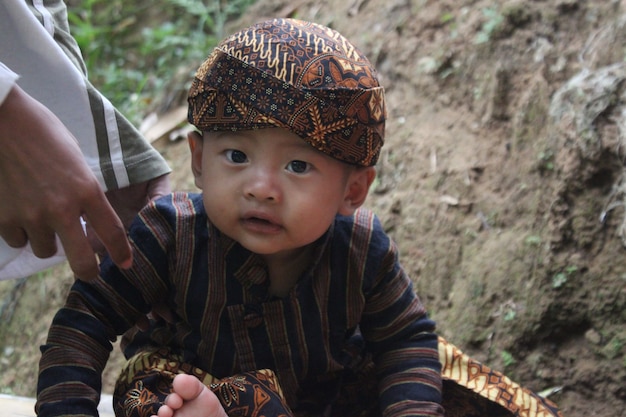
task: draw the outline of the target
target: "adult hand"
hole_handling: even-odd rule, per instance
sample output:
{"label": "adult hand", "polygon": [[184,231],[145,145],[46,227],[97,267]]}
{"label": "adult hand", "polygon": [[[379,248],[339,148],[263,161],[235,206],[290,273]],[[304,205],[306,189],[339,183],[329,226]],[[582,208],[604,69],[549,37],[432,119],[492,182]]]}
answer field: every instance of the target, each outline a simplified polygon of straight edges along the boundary
{"label": "adult hand", "polygon": [[[171,188],[169,180],[169,173],[142,183],[133,184],[127,187],[106,192],[106,197],[113,208],[122,221],[123,225],[127,230],[140,209],[144,207],[149,201],[165,195],[171,193]],[[101,256],[107,252],[107,248],[99,239],[92,226],[92,222],[87,222],[87,234],[93,249]]]}
{"label": "adult hand", "polygon": [[145,182],[131,185],[121,189],[107,191],[106,196],[127,229],[130,224],[140,209],[144,207],[148,202],[168,194],[172,191],[169,180],[169,173]]}
{"label": "adult hand", "polygon": [[[140,209],[144,207],[150,200],[155,199],[170,193],[171,189],[169,178],[169,173],[146,182],[131,185],[127,187],[106,192],[107,198],[121,219],[126,230],[130,225]],[[136,325],[140,330],[147,331],[150,327],[150,318],[161,318],[170,323],[174,321],[173,311],[164,303],[159,305],[154,306],[151,312],[146,316],[142,317],[137,321]],[[106,248],[95,233],[90,222],[87,222],[87,235],[92,246],[99,256],[103,256],[106,252]]]}
{"label": "adult hand", "polygon": [[58,118],[47,108],[27,94],[16,84],[0,107],[0,234],[11,247],[23,247],[29,241],[35,255],[43,259],[56,253],[55,233],[59,236],[71,268],[78,278],[87,280],[96,276],[98,271],[96,259],[80,222],[81,215],[86,219],[116,264],[122,268],[129,268],[132,262],[131,251],[122,222],[109,203],[96,178],[87,165],[74,137]]}

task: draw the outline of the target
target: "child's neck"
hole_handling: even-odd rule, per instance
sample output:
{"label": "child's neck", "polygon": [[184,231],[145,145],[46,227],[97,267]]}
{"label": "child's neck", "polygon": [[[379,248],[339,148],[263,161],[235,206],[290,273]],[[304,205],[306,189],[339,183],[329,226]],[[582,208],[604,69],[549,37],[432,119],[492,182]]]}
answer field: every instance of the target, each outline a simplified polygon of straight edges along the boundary
{"label": "child's neck", "polygon": [[289,253],[263,256],[267,264],[270,283],[270,287],[269,292],[271,296],[282,297],[287,296],[300,277],[309,266],[312,260],[312,255],[314,250],[313,245],[308,245],[296,252],[290,251]]}

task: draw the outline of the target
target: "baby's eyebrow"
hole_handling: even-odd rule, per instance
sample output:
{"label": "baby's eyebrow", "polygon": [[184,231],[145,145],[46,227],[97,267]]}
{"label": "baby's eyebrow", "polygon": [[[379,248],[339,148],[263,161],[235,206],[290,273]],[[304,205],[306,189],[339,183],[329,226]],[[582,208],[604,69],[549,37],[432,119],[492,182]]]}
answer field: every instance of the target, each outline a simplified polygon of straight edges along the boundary
{"label": "baby's eyebrow", "polygon": [[288,150],[292,150],[295,152],[301,152],[299,153],[305,152],[308,154],[313,155],[317,155],[321,153],[321,151],[319,151],[307,143],[303,141],[299,142],[293,143],[287,145],[286,147]]}
{"label": "baby's eyebrow", "polygon": [[209,131],[204,133],[206,133],[208,138],[218,140],[252,140],[255,139],[251,136],[247,135],[243,132],[233,131]]}

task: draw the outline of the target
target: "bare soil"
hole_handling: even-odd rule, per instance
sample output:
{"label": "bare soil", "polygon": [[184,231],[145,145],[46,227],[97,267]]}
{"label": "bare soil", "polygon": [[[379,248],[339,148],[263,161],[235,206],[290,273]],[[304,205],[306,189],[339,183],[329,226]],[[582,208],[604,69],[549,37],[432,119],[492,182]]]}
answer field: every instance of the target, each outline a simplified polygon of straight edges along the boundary
{"label": "bare soil", "polygon": [[[544,392],[560,406],[565,417],[617,417],[626,415],[626,177],[625,172],[626,80],[626,1],[512,0],[507,1],[395,0],[312,1],[261,0],[239,21],[230,24],[235,29],[266,17],[281,16],[312,20],[333,27],[357,44],[378,68],[388,99],[387,139],[379,166],[379,176],[367,204],[376,211],[401,250],[402,260],[445,338],[480,360],[537,392]],[[39,345],[44,342],[50,319],[61,303],[72,279],[65,265],[22,281],[0,282],[0,392],[34,396]],[[193,190],[185,141],[156,143],[171,164],[175,188]],[[121,358],[116,350],[105,377],[105,390],[110,392]]]}

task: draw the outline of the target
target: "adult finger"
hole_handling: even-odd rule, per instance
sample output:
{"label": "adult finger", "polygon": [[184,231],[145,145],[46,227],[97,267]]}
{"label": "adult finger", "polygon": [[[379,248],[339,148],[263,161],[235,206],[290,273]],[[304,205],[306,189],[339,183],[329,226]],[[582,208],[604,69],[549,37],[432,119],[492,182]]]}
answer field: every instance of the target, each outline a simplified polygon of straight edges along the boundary
{"label": "adult finger", "polygon": [[89,281],[95,278],[98,274],[98,266],[95,255],[84,232],[79,219],[76,219],[76,221],[68,224],[57,230],[60,239],[64,249],[70,267],[77,278],[85,281]]}
{"label": "adult finger", "polygon": [[19,227],[5,226],[0,226],[0,235],[10,247],[17,248],[23,247],[27,244],[28,240],[27,235],[23,228]]}
{"label": "adult finger", "polygon": [[58,249],[56,242],[56,238],[54,230],[44,223],[40,224],[34,223],[28,225],[26,231],[33,253],[39,258],[48,258],[55,255]]}
{"label": "adult finger", "polygon": [[97,199],[92,199],[84,211],[84,215],[90,226],[104,246],[112,261],[122,269],[128,269],[132,264],[132,257],[131,248],[122,222],[107,200],[104,194],[100,194]]}

